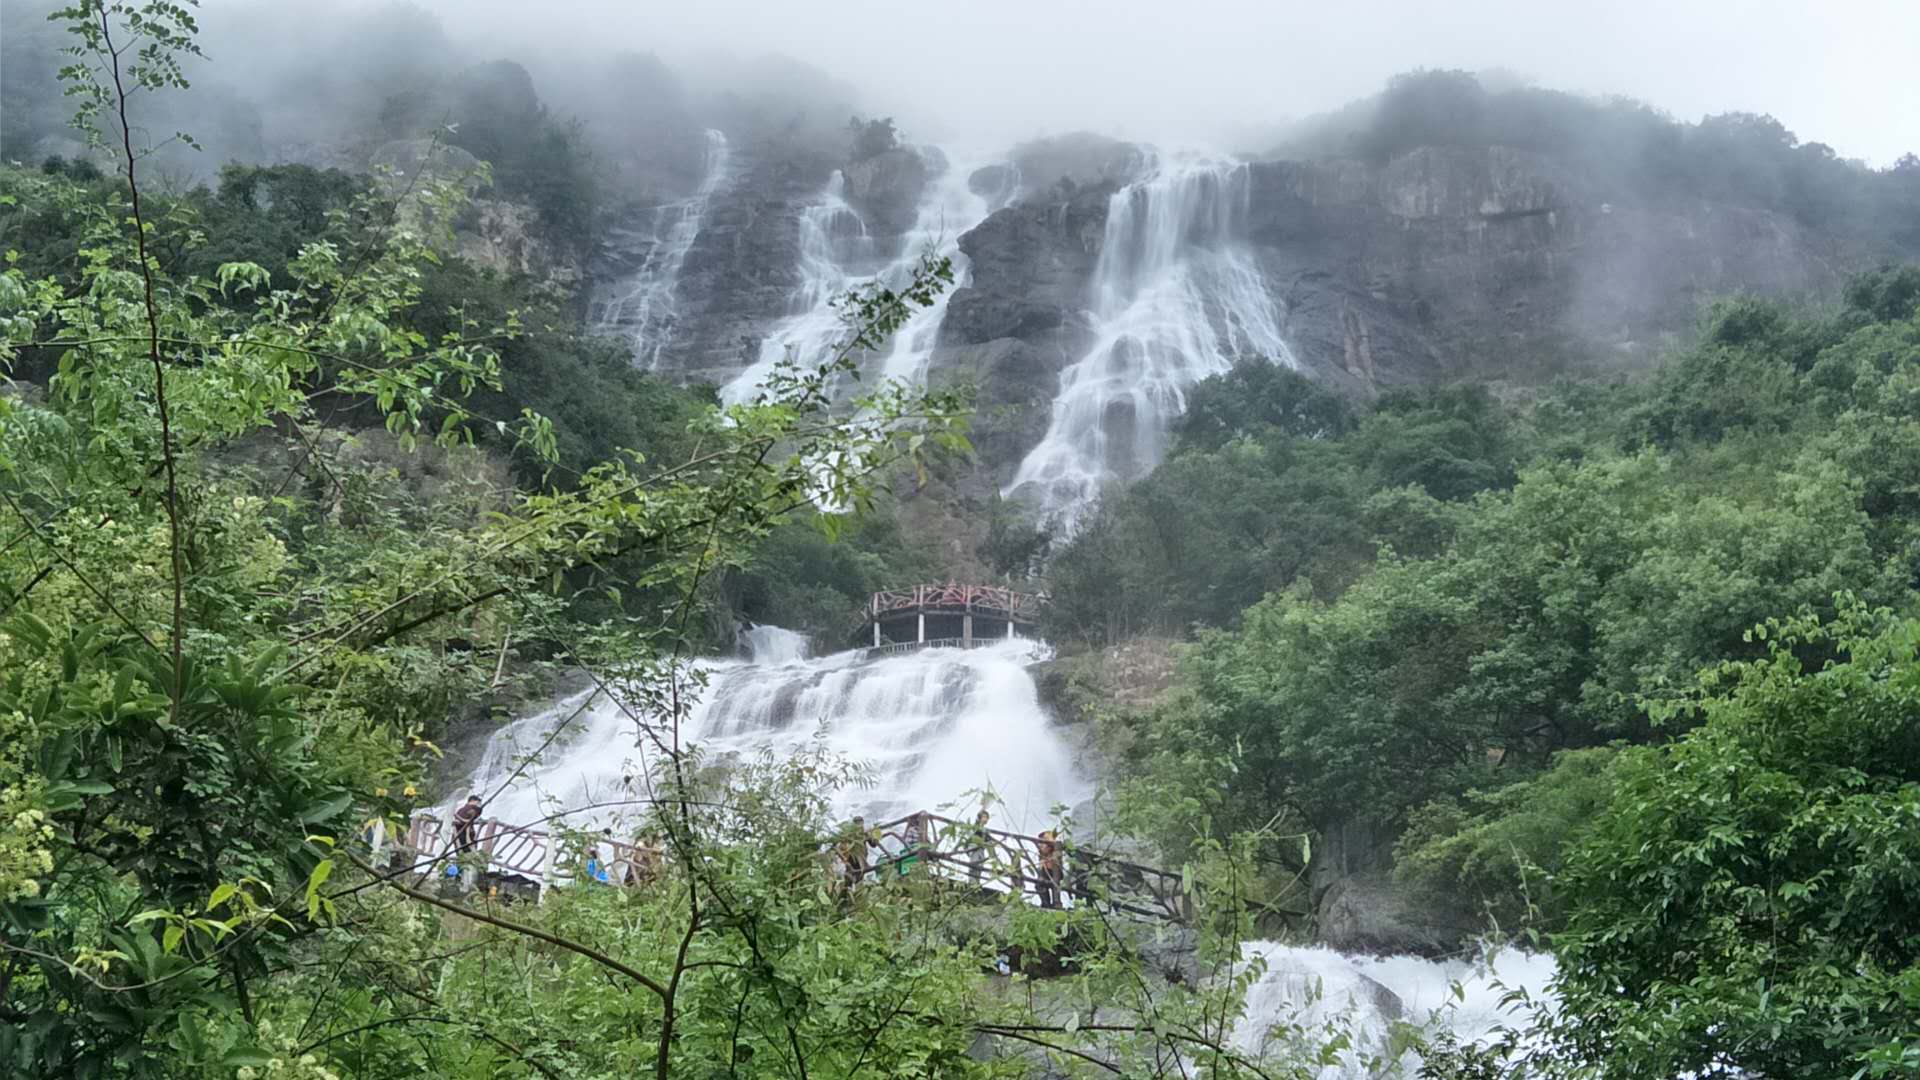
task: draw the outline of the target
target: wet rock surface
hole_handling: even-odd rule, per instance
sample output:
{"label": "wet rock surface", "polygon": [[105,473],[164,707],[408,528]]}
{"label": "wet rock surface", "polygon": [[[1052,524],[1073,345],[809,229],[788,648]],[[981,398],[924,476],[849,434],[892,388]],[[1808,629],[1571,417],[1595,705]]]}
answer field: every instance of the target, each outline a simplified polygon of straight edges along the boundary
{"label": "wet rock surface", "polygon": [[[1826,294],[1876,258],[1769,209],[1684,199],[1651,202],[1604,190],[1547,156],[1498,146],[1418,149],[1381,163],[1339,159],[1259,162],[1248,166],[1242,244],[1252,252],[1296,362],[1308,372],[1357,395],[1469,375],[1536,374],[1640,364],[1695,324],[1701,302],[1730,292]],[[973,170],[966,183],[996,210],[959,239],[966,269],[948,302],[928,376],[937,383],[972,382],[980,391],[981,485],[1002,484],[1046,430],[1061,371],[1083,356],[1093,337],[1091,289],[1113,193],[1150,167],[1151,157],[1134,143],[1074,134],[1021,145],[1005,161]],[[739,177],[717,195],[680,276],[673,345],[660,366],[686,380],[723,381],[750,363],[761,339],[795,302],[798,216],[843,166],[845,194],[876,249],[898,244],[929,184],[947,165],[937,154],[902,147],[854,164],[747,149]]]}

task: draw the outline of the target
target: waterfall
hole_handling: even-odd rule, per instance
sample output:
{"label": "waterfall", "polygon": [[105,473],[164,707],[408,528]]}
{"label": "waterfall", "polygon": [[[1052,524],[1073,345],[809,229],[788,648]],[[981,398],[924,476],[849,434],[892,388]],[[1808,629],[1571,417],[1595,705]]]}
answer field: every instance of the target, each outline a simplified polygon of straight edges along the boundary
{"label": "waterfall", "polygon": [[[959,237],[983,221],[990,209],[986,200],[970,191],[967,181],[973,167],[951,158],[944,172],[929,183],[917,206],[915,225],[900,238],[891,259],[876,258],[875,245],[858,213],[844,200],[844,177],[837,171],[824,192],[800,214],[800,282],[790,302],[790,314],[765,337],[754,362],[721,389],[721,400],[732,405],[752,400],[777,364],[791,357],[803,367],[821,362],[847,337],[848,327],[833,301],[862,281],[874,277],[892,287],[904,285],[926,252],[954,259],[957,284],[965,282],[965,258],[958,249]],[[942,292],[933,305],[916,311],[896,333],[880,359],[879,374],[916,385],[922,383],[952,288]]]}
{"label": "waterfall", "polygon": [[[1503,999],[1509,991],[1523,989],[1536,1000],[1544,1000],[1555,967],[1550,957],[1505,948],[1476,960],[1433,961],[1411,956],[1347,956],[1322,947],[1295,947],[1272,942],[1249,942],[1244,955],[1263,959],[1266,968],[1247,994],[1245,1014],[1235,1029],[1233,1043],[1246,1052],[1266,1050],[1281,1054],[1326,1041],[1329,1026],[1348,1034],[1352,1045],[1339,1055],[1339,1063],[1320,1069],[1318,1080],[1342,1080],[1383,1075],[1364,1066],[1364,1058],[1390,1055],[1395,1023],[1451,1032],[1463,1042],[1485,1041],[1503,1027],[1523,1027],[1525,1015],[1511,1011]],[[1396,1063],[1402,1075],[1414,1075],[1419,1062],[1410,1051]]]}
{"label": "waterfall", "polygon": [[[1051,826],[1050,808],[1084,798],[1090,789],[1040,706],[1028,666],[1047,654],[1033,642],[1013,640],[974,650],[932,649],[868,662],[859,649],[813,660],[801,658],[788,632],[764,626],[749,632],[753,661],[703,661],[708,680],[690,714],[683,738],[702,747],[710,760],[756,760],[769,753],[781,758],[817,747],[868,766],[872,786],[844,788],[832,797],[841,818],[860,812],[876,823],[922,809],[970,816],[979,801],[968,793],[991,787],[998,801],[990,807],[995,826],[1031,834]],[[510,824],[538,823],[559,812],[645,797],[644,777],[659,752],[641,741],[631,718],[603,695],[588,690],[495,732],[465,787],[449,793],[456,802],[472,791],[488,799],[486,814]],[[637,809],[629,804],[567,815],[566,823],[583,828],[609,826]]]}
{"label": "waterfall", "polygon": [[823,360],[845,336],[846,326],[832,301],[855,285],[863,263],[870,259],[872,239],[862,218],[844,198],[845,176],[837,170],[820,196],[801,211],[798,224],[799,259],[796,268],[800,280],[789,300],[789,313],[762,340],[755,361],[720,389],[720,398],[726,405],[750,402],[779,364],[791,358],[803,366]]}
{"label": "waterfall", "polygon": [[808,640],[804,634],[777,626],[759,625],[751,628],[740,634],[746,657],[753,663],[763,665],[782,665],[805,659],[809,652]]}
{"label": "waterfall", "polygon": [[881,377],[919,386],[924,384],[929,362],[937,342],[950,295],[970,283],[970,266],[959,246],[960,236],[984,221],[990,210],[987,199],[971,191],[969,180],[976,166],[954,157],[945,172],[932,183],[918,208],[915,225],[903,238],[901,255],[886,280],[903,282],[924,254],[951,259],[955,283],[941,294],[931,306],[917,310],[896,333],[880,366]]}
{"label": "waterfall", "polygon": [[635,362],[652,371],[672,339],[676,310],[676,290],[680,271],[702,227],[712,195],[731,177],[731,150],[724,133],[710,129],[706,131],[702,180],[692,196],[654,208],[644,230],[616,230],[616,245],[642,251],[637,268],[595,305],[592,320],[595,329],[604,333],[624,333],[632,338]]}
{"label": "waterfall", "polygon": [[1159,162],[1148,176],[1112,195],[1093,283],[1094,343],[1084,356],[1062,372],[1047,434],[1025,459],[1002,495],[1026,499],[1070,530],[1105,485],[1134,479],[1152,469],[1164,456],[1169,424],[1185,410],[1185,391],[1198,380],[1227,371],[1238,357],[1255,357],[1297,367],[1280,332],[1281,314],[1253,257],[1243,244],[1250,175],[1246,165],[1207,158]]}

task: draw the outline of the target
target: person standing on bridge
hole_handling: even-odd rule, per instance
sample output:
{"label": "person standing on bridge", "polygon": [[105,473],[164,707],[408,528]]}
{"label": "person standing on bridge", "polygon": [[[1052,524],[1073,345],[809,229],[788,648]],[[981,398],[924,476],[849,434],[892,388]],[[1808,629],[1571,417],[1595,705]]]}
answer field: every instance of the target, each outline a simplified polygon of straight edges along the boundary
{"label": "person standing on bridge", "polygon": [[870,864],[869,849],[879,844],[867,827],[863,816],[856,815],[837,850],[842,863],[846,890],[849,896],[858,888],[868,871]]}
{"label": "person standing on bridge", "polygon": [[908,877],[916,865],[929,859],[933,852],[932,825],[931,816],[923,811],[914,814],[908,818],[902,833],[896,837],[902,842],[902,854],[898,860],[899,876],[903,878]]}
{"label": "person standing on bridge", "polygon": [[1061,888],[1064,878],[1064,863],[1062,846],[1054,830],[1046,830],[1038,836],[1038,880],[1037,890],[1041,904],[1044,908],[1057,909],[1061,906]]}
{"label": "person standing on bridge", "polygon": [[456,810],[452,816],[453,826],[453,844],[455,852],[463,852],[478,845],[477,823],[483,810],[481,798],[478,794],[470,794],[464,804]]}
{"label": "person standing on bridge", "polygon": [[981,885],[985,866],[992,848],[993,840],[988,826],[990,819],[989,811],[983,806],[976,814],[972,831],[973,850],[970,865],[970,877],[973,885],[978,889]]}

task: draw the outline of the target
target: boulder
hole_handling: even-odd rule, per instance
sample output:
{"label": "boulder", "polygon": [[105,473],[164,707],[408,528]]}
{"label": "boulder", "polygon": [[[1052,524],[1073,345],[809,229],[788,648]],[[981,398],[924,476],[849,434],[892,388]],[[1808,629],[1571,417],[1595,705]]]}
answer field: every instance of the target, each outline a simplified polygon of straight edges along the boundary
{"label": "boulder", "polygon": [[1023,200],[1043,200],[1068,196],[1083,187],[1115,187],[1138,178],[1145,172],[1150,160],[1147,152],[1138,145],[1104,136],[1081,132],[1035,140],[1017,146],[1010,155],[1013,170],[1018,179],[1019,198]]}
{"label": "boulder", "polygon": [[870,230],[883,235],[896,236],[909,231],[917,220],[920,200],[929,180],[946,168],[945,158],[936,151],[926,152],[911,147],[898,147],[843,167],[846,199],[868,224]]}
{"label": "boulder", "polygon": [[1343,952],[1384,955],[1407,954],[1434,957],[1449,953],[1484,927],[1471,911],[1444,909],[1414,897],[1395,883],[1390,872],[1394,833],[1357,819],[1321,829],[1309,875],[1317,938],[1330,948]]}

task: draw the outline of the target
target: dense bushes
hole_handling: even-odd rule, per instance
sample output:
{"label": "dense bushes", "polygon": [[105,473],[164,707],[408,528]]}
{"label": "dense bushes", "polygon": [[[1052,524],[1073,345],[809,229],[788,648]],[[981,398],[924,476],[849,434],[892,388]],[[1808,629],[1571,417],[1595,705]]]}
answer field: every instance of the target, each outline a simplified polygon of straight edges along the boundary
{"label": "dense bushes", "polygon": [[1463,387],[1391,394],[1362,418],[1348,402],[1297,373],[1256,361],[1194,388],[1191,410],[1176,429],[1176,450],[1167,463],[1138,484],[1112,495],[1054,558],[1049,571],[1055,597],[1048,629],[1061,638],[1111,639],[1131,633],[1183,632],[1196,625],[1227,626],[1261,596],[1302,581],[1323,597],[1336,595],[1385,543],[1406,554],[1429,554],[1448,531],[1446,503],[1512,483],[1524,426],[1480,388]]}
{"label": "dense bushes", "polygon": [[[1678,692],[1702,666],[1766,655],[1746,631],[1782,611],[1836,616],[1835,594],[1910,609],[1920,582],[1920,502],[1910,482],[1920,462],[1920,319],[1914,269],[1859,278],[1842,310],[1806,313],[1754,299],[1727,302],[1707,315],[1700,341],[1643,384],[1563,386],[1521,414],[1468,390],[1386,400],[1350,426],[1314,419],[1310,436],[1257,389],[1272,373],[1241,372],[1195,394],[1200,438],[1137,487],[1116,497],[1061,553],[1052,579],[1063,628],[1094,639],[1153,619],[1102,582],[1150,583],[1168,616],[1208,625],[1184,660],[1182,692],[1144,724],[1221,765],[1222,821],[1257,822],[1285,810],[1322,829],[1358,818],[1390,831],[1413,825],[1399,849],[1411,881],[1430,893],[1482,899],[1509,920],[1520,915],[1519,868],[1553,866],[1565,837],[1552,825],[1592,800],[1593,772],[1569,754],[1615,741],[1661,742],[1680,728],[1656,725],[1648,702]],[[1216,398],[1269,415],[1222,417]]]}

